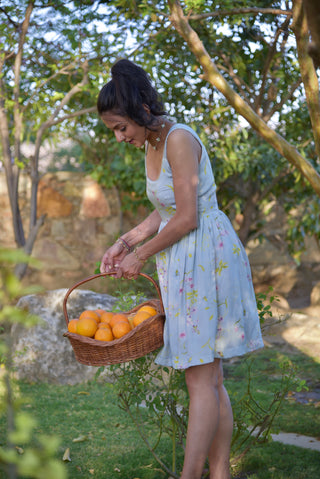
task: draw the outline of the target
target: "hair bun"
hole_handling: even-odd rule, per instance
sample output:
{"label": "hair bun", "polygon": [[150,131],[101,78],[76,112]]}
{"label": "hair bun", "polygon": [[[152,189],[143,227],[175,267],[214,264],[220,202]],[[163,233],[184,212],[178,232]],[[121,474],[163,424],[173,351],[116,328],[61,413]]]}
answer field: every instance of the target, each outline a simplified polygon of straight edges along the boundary
{"label": "hair bun", "polygon": [[[99,114],[107,111],[118,110],[122,115],[127,116],[133,120],[138,124],[144,126],[153,124],[158,116],[166,114],[162,103],[157,91],[153,86],[150,78],[146,71],[139,66],[127,59],[120,59],[115,62],[111,68],[111,79],[101,90],[97,103]],[[146,113],[145,105],[148,105],[150,112]]]}
{"label": "hair bun", "polygon": [[132,78],[134,74],[134,69],[139,67],[135,65],[130,61],[126,59],[120,59],[112,66],[111,71],[112,79],[115,80],[119,79],[121,77],[127,77]]}

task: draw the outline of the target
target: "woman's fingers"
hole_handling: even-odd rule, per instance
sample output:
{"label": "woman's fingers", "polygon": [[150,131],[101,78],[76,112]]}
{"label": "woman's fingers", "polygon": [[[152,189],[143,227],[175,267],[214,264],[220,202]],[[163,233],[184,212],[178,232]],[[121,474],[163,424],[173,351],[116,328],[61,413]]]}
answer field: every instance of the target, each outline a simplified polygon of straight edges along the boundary
{"label": "woman's fingers", "polygon": [[[135,279],[138,277],[141,266],[136,260],[135,256],[126,252],[122,251],[120,253],[111,249],[113,248],[109,248],[102,258],[100,266],[100,273],[108,273],[112,272],[115,277],[118,278]],[[111,254],[115,252],[117,254]]]}
{"label": "woman's fingers", "polygon": [[114,264],[113,258],[108,255],[104,255],[101,261],[100,270],[101,273],[107,273],[113,270],[118,263]]}
{"label": "woman's fingers", "polygon": [[117,269],[121,261],[125,256],[127,253],[125,249],[124,251],[122,247],[120,244],[116,243],[110,247],[105,253],[102,258],[100,266],[100,272],[103,273],[107,273]]}

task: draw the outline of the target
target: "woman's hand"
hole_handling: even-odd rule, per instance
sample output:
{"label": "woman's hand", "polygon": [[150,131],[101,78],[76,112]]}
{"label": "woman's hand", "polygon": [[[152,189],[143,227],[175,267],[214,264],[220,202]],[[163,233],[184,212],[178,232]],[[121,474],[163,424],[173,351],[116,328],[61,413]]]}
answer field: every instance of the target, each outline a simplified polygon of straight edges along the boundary
{"label": "woman's hand", "polygon": [[146,260],[142,260],[139,256],[135,249],[134,251],[126,256],[122,261],[117,269],[116,277],[119,278],[123,277],[127,279],[136,279],[138,276]]}
{"label": "woman's hand", "polygon": [[111,247],[107,249],[101,260],[100,271],[102,273],[106,273],[117,270],[120,264],[128,253],[127,251],[120,242],[115,242]]}

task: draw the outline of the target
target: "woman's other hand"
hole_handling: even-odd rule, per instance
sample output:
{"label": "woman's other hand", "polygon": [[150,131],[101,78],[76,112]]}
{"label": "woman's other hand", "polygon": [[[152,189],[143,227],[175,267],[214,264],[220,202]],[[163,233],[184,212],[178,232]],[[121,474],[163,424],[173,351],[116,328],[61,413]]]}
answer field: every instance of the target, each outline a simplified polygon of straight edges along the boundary
{"label": "woman's other hand", "polygon": [[121,243],[117,241],[111,247],[107,249],[101,260],[100,271],[102,273],[106,273],[117,270],[120,264],[128,253]]}
{"label": "woman's other hand", "polygon": [[138,276],[145,262],[145,261],[138,257],[136,252],[132,252],[125,257],[119,265],[117,269],[116,277],[119,278],[123,277],[127,279],[136,279]]}

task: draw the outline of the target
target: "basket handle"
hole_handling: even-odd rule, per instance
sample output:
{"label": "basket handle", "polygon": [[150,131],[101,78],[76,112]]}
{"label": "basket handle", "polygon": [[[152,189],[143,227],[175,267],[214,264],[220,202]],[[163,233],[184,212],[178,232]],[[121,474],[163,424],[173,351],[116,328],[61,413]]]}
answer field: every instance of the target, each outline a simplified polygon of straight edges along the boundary
{"label": "basket handle", "polygon": [[[106,273],[101,273],[88,277],[83,280],[80,281],[70,288],[67,292],[64,298],[63,305],[63,311],[64,313],[67,326],[68,326],[69,320],[69,319],[66,306],[67,300],[72,291],[81,285],[85,283],[100,277],[106,276],[110,276],[116,274],[114,273],[116,272],[113,271]],[[164,309],[162,301],[161,292],[159,286],[155,280],[150,276],[144,273],[139,273],[139,275],[147,279],[152,283],[156,290],[159,298],[160,300],[160,306],[161,314],[164,314]]]}

